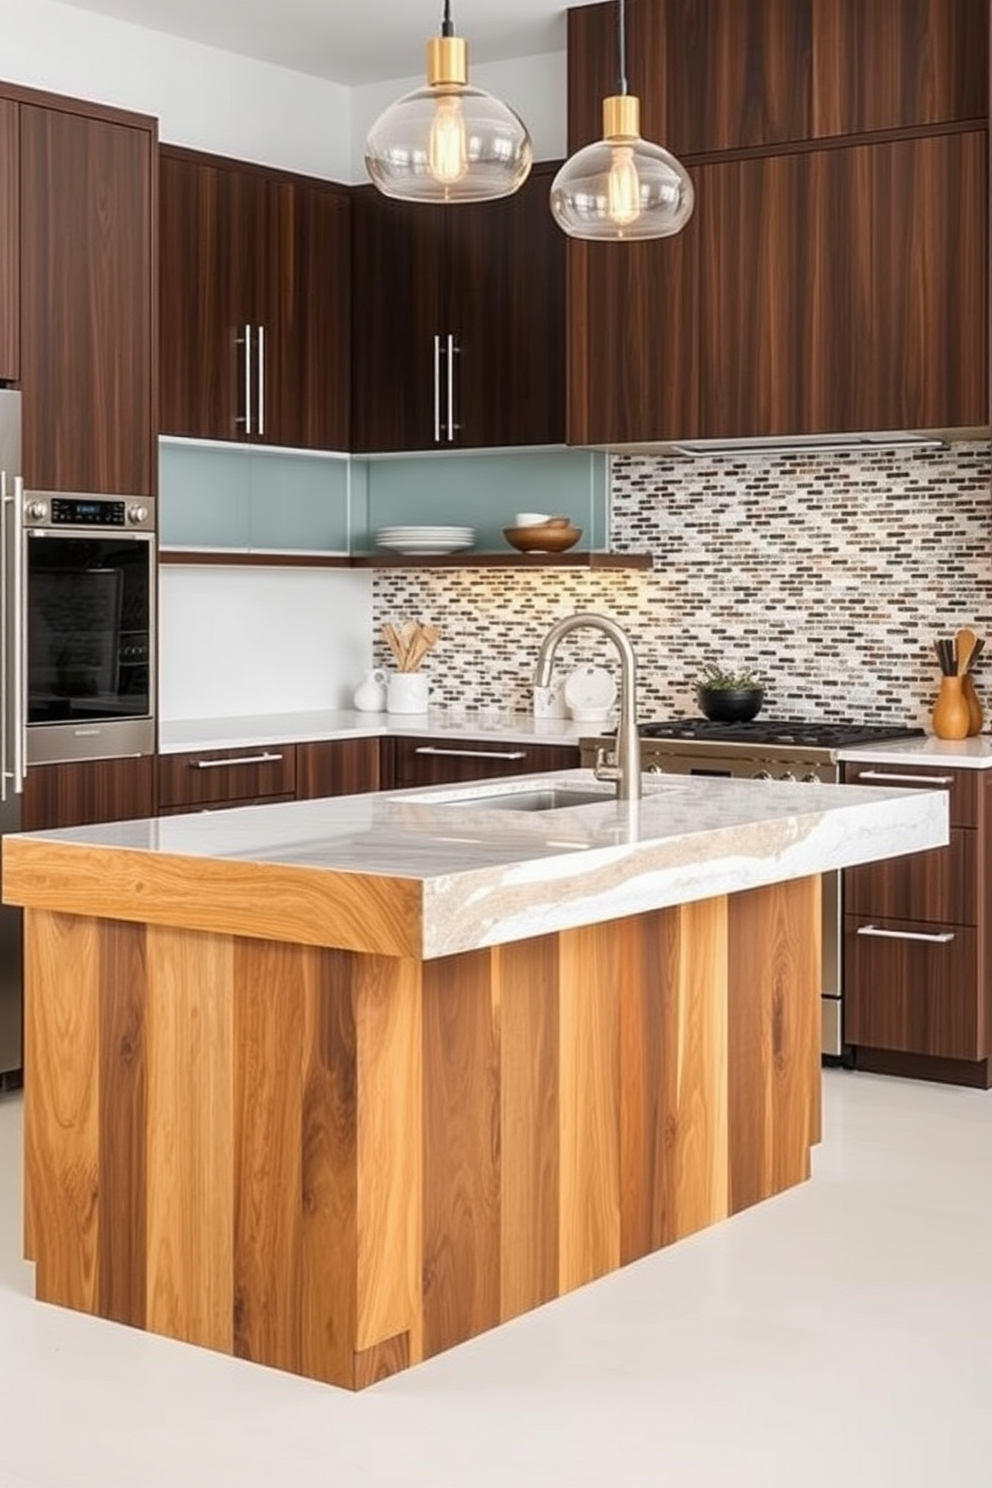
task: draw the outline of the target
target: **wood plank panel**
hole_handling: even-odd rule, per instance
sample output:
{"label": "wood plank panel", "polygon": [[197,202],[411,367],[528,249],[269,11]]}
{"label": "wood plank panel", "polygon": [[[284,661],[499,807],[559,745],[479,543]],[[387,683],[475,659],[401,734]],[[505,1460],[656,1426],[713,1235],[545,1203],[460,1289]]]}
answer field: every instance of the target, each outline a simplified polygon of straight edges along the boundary
{"label": "wood plank panel", "polygon": [[558,1215],[559,1155],[558,1025],[559,1021],[557,937],[547,936],[495,948],[492,952],[495,984],[499,1000],[500,1074],[501,1317],[505,1320],[555,1297],[558,1291],[559,1251]]}
{"label": "wood plank panel", "polygon": [[26,1131],[26,1164],[30,1171],[31,1233],[37,1249],[36,1294],[40,1299],[91,1313],[98,1312],[99,1054],[97,1027],[99,992],[99,927],[94,921],[30,910],[24,917],[25,971],[34,991],[28,998],[30,1069],[24,1080],[30,1105]]}
{"label": "wood plank panel", "polygon": [[362,1115],[358,1125],[357,1258],[357,1346],[360,1351],[404,1333],[408,1355],[413,1361],[422,1357],[421,1304],[424,1169],[423,1160],[423,1017],[420,964],[411,960],[366,957],[354,959],[353,989],[357,1055],[358,1105]]}
{"label": "wood plank panel", "polygon": [[560,1090],[559,1098],[560,1190],[559,1292],[566,1292],[620,1265],[620,1172],[619,1007],[615,925],[608,924],[565,932],[559,936]]}
{"label": "wood plank panel", "polygon": [[356,1284],[357,1244],[357,1090],[356,1035],[352,997],[352,958],[344,952],[310,950],[302,962],[306,1063],[303,1079],[302,1116],[302,1189],[303,1220],[301,1260],[303,1307],[302,1330],[302,1372],[309,1377],[350,1386],[354,1372],[353,1356],[357,1314]]}
{"label": "wood plank panel", "polygon": [[7,99],[0,99],[0,381],[17,381],[20,370],[20,325],[19,302],[20,278],[20,233],[19,210],[20,185],[19,166],[19,109],[17,104]]}
{"label": "wood plank panel", "polygon": [[499,1067],[489,952],[477,952],[423,963],[424,1210],[423,1299],[425,1357],[496,1325],[500,1317],[500,1266]]}
{"label": "wood plank panel", "polygon": [[732,896],[729,925],[731,1209],[734,1213],[808,1177],[810,1144],[820,1139],[819,1071],[821,929],[819,877],[812,877]]}
{"label": "wood plank panel", "polygon": [[666,993],[673,976],[677,926],[673,913],[638,916],[629,921],[619,948],[620,1056],[621,1264],[625,1264],[666,1244],[674,1233],[673,1202],[665,1187],[672,1170],[669,1151],[673,1133],[666,1120],[664,1071],[667,1051],[676,1045],[668,1014],[674,1005]]}
{"label": "wood plank panel", "polygon": [[385,787],[381,781],[380,764],[380,739],[373,737],[310,742],[296,745],[296,797],[301,800],[373,792]]}
{"label": "wood plank panel", "polygon": [[147,976],[144,927],[113,922],[95,922],[99,943],[99,1001],[97,1012],[99,1051],[99,1169],[98,1310],[103,1317],[134,1326],[144,1326],[147,1310],[145,1262],[147,1193],[146,1134],[148,1121],[146,1024]]}
{"label": "wood plank panel", "polygon": [[147,1022],[149,1126],[147,1140],[148,1328],[178,1339],[233,1352],[233,944],[228,938],[152,926],[147,930],[149,979]]}
{"label": "wood plank panel", "polygon": [[233,1071],[234,1091],[233,1350],[239,1356],[298,1373],[302,1371],[301,1337],[302,1117],[304,1006],[300,991],[300,960],[307,952],[286,945],[240,941],[234,943]]}
{"label": "wood plank panel", "polygon": [[22,831],[32,831],[155,816],[155,757],[147,755],[135,758],[83,761],[31,766],[25,781],[22,814]]}
{"label": "wood plank panel", "polygon": [[[318,874],[308,869],[113,849],[65,847],[53,842],[7,838],[4,845],[4,902],[62,910],[69,913],[312,945],[324,945],[331,939],[346,949],[396,955],[416,955],[420,951],[421,893],[419,882],[396,877],[329,872]],[[190,897],[190,882],[197,883],[197,897]]]}
{"label": "wood plank panel", "polygon": [[360,1390],[408,1367],[414,1361],[411,1355],[409,1335],[402,1334],[354,1354],[353,1388]]}

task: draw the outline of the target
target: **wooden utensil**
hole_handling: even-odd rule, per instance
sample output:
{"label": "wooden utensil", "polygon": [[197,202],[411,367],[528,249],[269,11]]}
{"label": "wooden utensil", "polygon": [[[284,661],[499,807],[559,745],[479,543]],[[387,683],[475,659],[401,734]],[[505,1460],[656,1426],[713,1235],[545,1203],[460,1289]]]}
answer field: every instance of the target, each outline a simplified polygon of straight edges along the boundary
{"label": "wooden utensil", "polygon": [[957,674],[962,675],[967,672],[977,640],[977,634],[971,629],[966,627],[960,629],[956,632],[954,646]]}

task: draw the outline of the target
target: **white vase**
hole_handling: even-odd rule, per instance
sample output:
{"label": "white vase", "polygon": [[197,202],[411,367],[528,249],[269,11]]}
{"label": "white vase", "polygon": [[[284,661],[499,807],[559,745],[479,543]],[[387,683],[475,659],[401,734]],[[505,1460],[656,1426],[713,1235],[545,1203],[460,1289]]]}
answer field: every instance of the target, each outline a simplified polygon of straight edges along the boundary
{"label": "white vase", "polygon": [[382,712],[386,707],[386,691],[387,675],[383,669],[378,668],[369,671],[354,693],[354,708],[359,711]]}
{"label": "white vase", "polygon": [[426,714],[428,710],[429,684],[426,673],[418,672],[396,672],[390,675],[387,689],[386,702],[387,712],[395,714]]}

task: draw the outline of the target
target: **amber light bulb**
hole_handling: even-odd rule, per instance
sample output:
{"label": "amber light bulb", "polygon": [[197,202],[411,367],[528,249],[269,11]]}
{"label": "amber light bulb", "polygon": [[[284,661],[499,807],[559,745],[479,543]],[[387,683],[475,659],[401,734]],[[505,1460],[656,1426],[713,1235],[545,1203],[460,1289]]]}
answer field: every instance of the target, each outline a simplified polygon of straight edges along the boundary
{"label": "amber light bulb", "polygon": [[431,125],[428,146],[428,162],[431,175],[440,183],[447,185],[455,183],[465,175],[468,165],[465,123],[460,101],[456,94],[441,95],[437,100],[434,119]]}

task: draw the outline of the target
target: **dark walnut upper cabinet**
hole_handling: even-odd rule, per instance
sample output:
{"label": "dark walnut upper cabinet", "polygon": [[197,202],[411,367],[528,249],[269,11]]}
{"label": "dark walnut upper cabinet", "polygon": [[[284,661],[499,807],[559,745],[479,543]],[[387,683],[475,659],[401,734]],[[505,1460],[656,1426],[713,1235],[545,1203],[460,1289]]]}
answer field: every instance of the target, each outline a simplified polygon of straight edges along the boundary
{"label": "dark walnut upper cabinet", "polygon": [[356,189],[353,202],[354,328],[353,355],[353,449],[364,452],[561,443],[564,437],[565,368],[564,363],[565,241],[549,213],[548,192],[557,164],[542,161],[519,192],[498,202],[442,207],[388,201],[370,186]]}
{"label": "dark walnut upper cabinet", "polygon": [[148,495],[155,492],[155,263],[154,240],[156,121],[66,102],[64,109],[20,102],[20,381],[23,392],[23,468],[26,484],[39,489]]}
{"label": "dark walnut upper cabinet", "polygon": [[0,382],[17,381],[20,370],[20,343],[19,290],[20,286],[19,157],[18,105],[0,97]]}
{"label": "dark walnut upper cabinet", "polygon": [[160,152],[161,429],[167,434],[305,448],[347,449],[350,423],[349,349],[350,337],[350,202],[347,188],[165,145]]}

